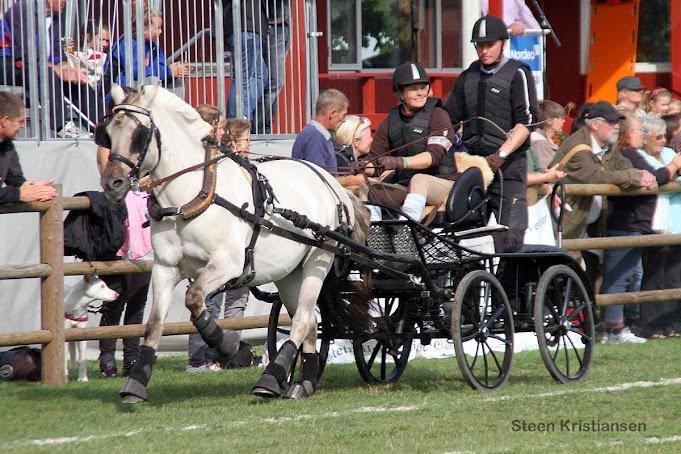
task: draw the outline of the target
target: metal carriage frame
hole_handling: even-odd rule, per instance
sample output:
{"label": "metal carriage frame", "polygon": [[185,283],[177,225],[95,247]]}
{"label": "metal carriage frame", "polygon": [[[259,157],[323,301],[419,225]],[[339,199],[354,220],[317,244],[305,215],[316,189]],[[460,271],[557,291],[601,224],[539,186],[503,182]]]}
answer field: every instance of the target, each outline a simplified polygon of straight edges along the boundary
{"label": "metal carriage frame", "polygon": [[[334,249],[341,251],[319,298],[320,378],[324,368],[330,343],[337,339],[352,340],[356,365],[361,376],[367,383],[384,383],[397,381],[406,368],[413,340],[418,339],[426,346],[433,338],[448,338],[453,342],[457,362],[464,378],[472,388],[485,391],[502,387],[508,381],[512,363],[515,332],[536,332],[541,357],[551,375],[559,383],[579,381],[587,375],[593,355],[595,336],[593,308],[594,292],[586,276],[570,254],[561,248],[528,245],[518,253],[487,253],[462,245],[464,239],[485,237],[498,228],[476,228],[465,231],[455,231],[446,225],[431,229],[412,219],[373,221],[366,247],[344,237],[330,235],[341,244]],[[371,327],[367,330],[358,329],[349,323],[348,311],[352,297],[371,298]],[[288,330],[277,325],[282,304],[275,296],[270,317],[267,347],[271,358],[276,354],[276,335]],[[362,286],[371,293],[367,296],[357,290]],[[289,378],[294,382],[295,362]],[[396,219],[402,213],[392,210]]]}

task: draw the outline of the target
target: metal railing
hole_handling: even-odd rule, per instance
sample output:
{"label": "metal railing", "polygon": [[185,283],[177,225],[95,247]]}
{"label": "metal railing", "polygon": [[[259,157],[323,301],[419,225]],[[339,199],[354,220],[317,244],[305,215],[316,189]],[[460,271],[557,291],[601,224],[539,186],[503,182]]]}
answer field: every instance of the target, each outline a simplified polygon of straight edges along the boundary
{"label": "metal railing", "polygon": [[52,3],[41,0],[0,0],[2,15],[0,42],[0,90],[9,90],[21,95],[27,107],[28,126],[20,138],[43,140],[63,138],[89,139],[94,125],[110,105],[109,93],[112,82],[134,88],[146,83],[159,83],[195,107],[202,104],[216,104],[226,115],[245,117],[251,120],[253,133],[266,136],[297,133],[308,121],[317,95],[316,13],[314,0],[244,0],[228,2],[215,0],[67,0],[62,9],[52,10]]}

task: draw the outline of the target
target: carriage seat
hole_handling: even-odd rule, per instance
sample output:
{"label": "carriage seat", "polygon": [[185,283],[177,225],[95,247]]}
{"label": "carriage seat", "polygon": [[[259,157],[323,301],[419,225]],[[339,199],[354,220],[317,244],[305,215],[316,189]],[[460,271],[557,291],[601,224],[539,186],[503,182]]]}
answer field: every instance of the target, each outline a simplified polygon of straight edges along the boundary
{"label": "carriage seat", "polygon": [[470,167],[459,175],[449,194],[448,198],[445,204],[445,211],[437,215],[430,227],[440,227],[450,231],[456,231],[474,229],[485,227],[487,220],[485,188],[483,179],[482,172],[478,167]]}

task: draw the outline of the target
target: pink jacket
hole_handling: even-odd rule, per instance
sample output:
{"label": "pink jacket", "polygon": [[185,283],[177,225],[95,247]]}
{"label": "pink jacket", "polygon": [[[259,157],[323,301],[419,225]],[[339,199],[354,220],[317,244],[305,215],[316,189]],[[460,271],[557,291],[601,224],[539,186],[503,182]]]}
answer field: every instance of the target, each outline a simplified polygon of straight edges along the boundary
{"label": "pink jacket", "polygon": [[147,220],[146,216],[147,210],[147,201],[148,195],[144,193],[137,195],[133,191],[129,191],[125,200],[128,212],[128,217],[126,221],[126,226],[127,232],[125,241],[118,253],[119,256],[131,259],[137,259],[146,255],[152,250],[149,227],[143,228],[142,226]]}

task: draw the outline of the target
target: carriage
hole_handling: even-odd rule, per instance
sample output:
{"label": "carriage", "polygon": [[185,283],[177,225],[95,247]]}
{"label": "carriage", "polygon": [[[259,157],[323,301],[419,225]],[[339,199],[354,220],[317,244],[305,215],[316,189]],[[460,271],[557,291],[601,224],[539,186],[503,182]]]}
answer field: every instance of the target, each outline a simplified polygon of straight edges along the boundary
{"label": "carriage", "polygon": [[[504,386],[510,375],[515,333],[536,332],[540,354],[551,376],[560,383],[579,381],[587,374],[592,359],[594,344],[593,292],[583,272],[571,255],[559,247],[526,245],[518,253],[495,253],[491,234],[505,230],[504,226],[487,224],[486,201],[481,172],[475,167],[464,172],[450,194],[444,219],[428,227],[411,219],[399,219],[400,213],[382,206],[392,219],[372,222],[364,253],[376,262],[373,270],[339,255],[318,299],[318,342],[320,358],[319,378],[323,372],[330,344],[339,339],[347,339],[352,343],[356,365],[362,378],[369,384],[396,382],[407,367],[414,339],[427,346],[436,337],[452,341],[460,372],[471,387],[478,390],[491,390]],[[284,307],[273,293],[265,296],[272,304],[268,329],[267,349],[271,358],[277,353],[277,335],[289,334],[288,327],[277,324]],[[361,331],[350,324],[344,312],[352,298],[370,298],[371,326]],[[564,197],[564,187],[559,182],[554,188],[552,200],[561,189]],[[289,378],[295,382],[296,366],[294,361]],[[559,226],[562,216],[562,212],[555,218]]]}
{"label": "carriage", "polygon": [[[587,373],[593,353],[594,329],[591,302],[594,296],[575,260],[562,249],[528,246],[517,254],[495,254],[491,237],[506,227],[488,224],[482,172],[477,168],[468,169],[458,178],[447,201],[444,221],[427,227],[384,206],[391,218],[368,225],[368,214],[357,197],[345,191],[334,177],[308,162],[289,159],[266,159],[257,165],[217,145],[210,134],[211,129],[187,103],[158,86],[146,86],[127,94],[115,84],[111,92],[115,107],[100,122],[95,135],[98,144],[112,150],[102,176],[102,186],[110,199],[120,202],[143,174],[150,177],[146,190],[153,190],[154,200],[150,212],[155,261],[152,273],[153,297],[143,345],[139,356],[119,393],[124,403],[146,402],[156,351],[171,300],[172,289],[185,277],[191,280],[184,299],[194,325],[206,343],[224,359],[233,355],[233,345],[205,310],[205,297],[221,288],[259,285],[272,282],[277,286],[268,339],[271,360],[252,391],[261,397],[305,397],[314,393],[314,377],[322,374],[329,343],[336,339],[351,339],[359,372],[368,383],[396,381],[406,368],[413,339],[425,344],[436,338],[451,338],[461,371],[471,387],[483,390],[497,389],[509,379],[515,332],[536,331],[541,353],[552,376],[560,382],[580,381]],[[283,305],[295,313],[287,341],[277,352],[275,344],[276,321]],[[303,358],[300,378],[295,374],[301,349]],[[313,353],[317,337],[322,341],[319,353]],[[321,323],[315,319],[315,306],[319,308]]]}

